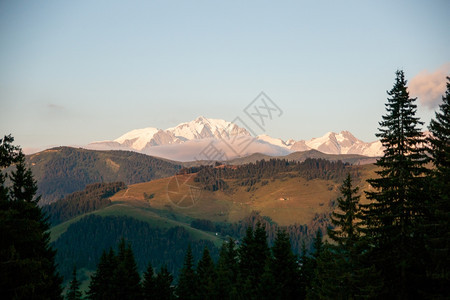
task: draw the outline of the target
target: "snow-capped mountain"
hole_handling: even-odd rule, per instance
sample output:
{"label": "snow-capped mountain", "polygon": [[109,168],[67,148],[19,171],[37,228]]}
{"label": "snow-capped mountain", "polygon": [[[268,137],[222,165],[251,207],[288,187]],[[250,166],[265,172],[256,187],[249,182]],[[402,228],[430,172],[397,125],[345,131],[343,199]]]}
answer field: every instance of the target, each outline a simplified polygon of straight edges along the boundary
{"label": "snow-capped mountain", "polygon": [[329,132],[322,137],[299,141],[291,140],[285,141],[265,135],[254,137],[245,129],[225,120],[205,118],[201,116],[190,122],[182,123],[174,127],[165,130],[151,127],[133,130],[112,141],[93,142],[86,148],[102,150],[110,150],[115,149],[136,151],[171,159],[183,161],[201,159],[213,159],[209,157],[201,157],[209,146],[218,155],[214,159],[223,160],[255,153],[261,153],[271,155],[285,155],[297,151],[305,151],[313,149],[330,154],[358,154],[368,156],[381,156],[383,148],[380,141],[368,143],[361,141],[345,130],[339,133]]}
{"label": "snow-capped mountain", "polygon": [[250,136],[250,133],[245,129],[239,127],[233,123],[218,119],[208,119],[201,116],[193,121],[179,124],[175,127],[169,128],[165,130],[151,127],[133,130],[126,133],[113,141],[96,142],[89,144],[98,146],[107,145],[119,147],[125,147],[140,151],[144,151],[151,147],[165,145],[180,144],[191,140],[210,139],[229,139],[235,136]]}
{"label": "snow-capped mountain", "polygon": [[[308,147],[310,149],[315,149],[324,153],[333,154],[358,154],[366,156],[383,156],[383,150],[381,142],[379,141],[368,143],[362,141],[353,136],[349,131],[343,131],[338,134],[333,132],[328,132],[323,136],[318,138],[314,138],[308,141],[300,141],[300,143],[296,145],[297,149],[300,145]],[[301,151],[299,150],[295,149],[297,151]]]}

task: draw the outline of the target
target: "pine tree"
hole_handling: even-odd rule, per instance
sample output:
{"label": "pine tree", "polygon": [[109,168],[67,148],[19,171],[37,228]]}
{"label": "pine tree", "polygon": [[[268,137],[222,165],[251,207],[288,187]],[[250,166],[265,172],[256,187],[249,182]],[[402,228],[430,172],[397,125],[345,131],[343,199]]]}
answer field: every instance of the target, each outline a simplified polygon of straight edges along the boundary
{"label": "pine tree", "polygon": [[331,221],[335,229],[328,229],[328,236],[336,243],[330,246],[330,252],[328,255],[330,259],[323,259],[328,263],[324,267],[330,270],[335,269],[336,277],[334,281],[324,280],[324,284],[335,285],[334,289],[330,289],[335,295],[338,294],[347,299],[354,299],[356,295],[360,295],[359,287],[362,282],[357,282],[356,273],[359,268],[359,261],[361,254],[361,232],[359,216],[360,212],[359,205],[360,195],[358,195],[359,188],[352,185],[352,180],[349,173],[340,188],[341,197],[337,198],[338,207],[340,211],[334,211],[331,217]]}
{"label": "pine tree", "polygon": [[331,216],[331,221],[335,228],[335,229],[328,229],[328,235],[346,255],[350,256],[355,254],[355,245],[360,241],[360,230],[359,226],[360,222],[358,219],[359,211],[359,203],[360,195],[357,195],[359,188],[352,185],[352,180],[350,174],[348,174],[343,184],[340,188],[340,192],[342,196],[337,198],[338,207],[340,211],[334,211]]}
{"label": "pine tree", "polygon": [[299,261],[300,268],[299,281],[300,279],[299,288],[299,299],[305,299],[307,290],[311,285],[311,281],[314,273],[314,267],[312,261],[313,261],[308,255],[306,248],[305,242],[303,241],[302,243],[300,260]]}
{"label": "pine tree", "polygon": [[214,283],[216,279],[216,275],[214,263],[211,258],[209,251],[207,247],[205,247],[203,253],[202,257],[199,262],[197,267],[198,289],[197,294],[199,299],[215,299],[214,291],[215,293],[214,287]]}
{"label": "pine tree", "polygon": [[96,272],[92,275],[88,293],[87,294],[89,299],[95,300],[110,299],[114,299],[115,295],[114,284],[114,277],[115,271],[117,267],[117,258],[113,249],[111,247],[109,252],[103,251],[97,266]]}
{"label": "pine tree", "polygon": [[180,272],[179,279],[176,291],[178,298],[187,300],[190,299],[196,299],[197,295],[198,282],[194,267],[194,258],[192,252],[191,246],[189,244],[186,253],[183,267]]}
{"label": "pine tree", "polygon": [[156,300],[157,298],[155,297],[156,289],[156,282],[154,271],[152,266],[151,263],[149,263],[146,270],[143,275],[143,284],[142,282],[143,298],[145,300]]}
{"label": "pine tree", "polygon": [[169,300],[174,299],[172,283],[173,279],[173,277],[168,270],[166,266],[162,266],[160,270],[157,275],[155,282],[155,298],[161,300]]}
{"label": "pine tree", "polygon": [[341,281],[341,273],[340,273],[343,263],[340,257],[335,255],[332,250],[330,244],[324,243],[318,256],[316,256],[314,260],[315,266],[311,283],[307,290],[307,299],[355,299],[352,297],[346,297],[345,291],[341,288],[341,284],[346,284]]}
{"label": "pine tree", "polygon": [[74,267],[72,275],[72,280],[70,281],[69,286],[66,297],[67,299],[68,300],[78,300],[82,299],[82,293],[80,290],[80,283],[77,278],[77,271],[76,267]]}
{"label": "pine tree", "polygon": [[266,262],[269,256],[269,249],[267,243],[267,238],[264,225],[263,227],[259,221],[254,232],[250,226],[247,230],[246,235],[243,239],[238,252],[239,254],[239,260],[238,289],[241,293],[241,297],[248,299],[255,299],[259,296],[258,289],[261,283],[261,278],[264,273]]}
{"label": "pine tree", "polygon": [[432,260],[428,266],[428,276],[431,280],[427,293],[436,298],[442,297],[450,294],[450,81],[447,76],[447,90],[445,96],[442,97],[443,103],[439,106],[440,110],[435,115],[435,119],[431,120],[429,128],[431,136],[428,140],[431,146],[429,151],[435,168],[431,174],[432,195],[429,205],[430,209],[429,218],[427,229],[427,247]]}
{"label": "pine tree", "polygon": [[370,259],[381,272],[384,284],[385,297],[405,299],[417,297],[417,290],[422,282],[423,270],[420,257],[424,253],[423,244],[419,228],[423,220],[425,201],[425,181],[427,157],[424,150],[424,138],[419,126],[423,124],[415,115],[416,111],[415,99],[409,97],[403,71],[397,71],[394,87],[388,92],[389,97],[386,106],[387,113],[382,118],[378,135],[384,147],[384,156],[377,160],[376,165],[380,168],[377,172],[379,178],[367,180],[375,191],[366,192],[367,198],[372,202],[364,207],[364,224],[366,228],[365,232],[370,240]]}
{"label": "pine tree", "polygon": [[[40,208],[37,204],[39,197],[35,197],[37,186],[30,169],[26,168],[25,158],[20,149],[12,144],[13,140],[12,136],[5,136],[0,142],[0,237],[0,288],[3,298],[10,299],[24,299],[28,298],[39,299],[62,299],[61,279],[56,271],[55,260],[55,252],[50,245],[49,225]],[[7,174],[3,174],[4,168],[16,162],[15,168],[10,177],[12,184],[9,188],[5,186]]]}
{"label": "pine tree", "polygon": [[309,285],[306,286],[306,299],[316,299],[320,298],[321,293],[323,293],[322,288],[322,279],[320,275],[323,275],[322,270],[318,270],[318,266],[322,265],[324,264],[319,264],[319,260],[323,259],[324,257],[328,259],[329,254],[329,250],[328,246],[324,244],[323,239],[323,235],[321,229],[318,229],[315,236],[313,240],[313,245],[314,251],[311,257],[308,258],[308,265],[305,266],[309,276]]}
{"label": "pine tree", "polygon": [[235,248],[235,244],[234,239],[230,238],[225,242],[223,243],[221,248],[219,258],[216,267],[217,280],[215,282],[215,295],[220,299],[236,299],[237,297],[236,279],[237,275],[237,252]]}
{"label": "pine tree", "polygon": [[135,261],[133,252],[130,244],[126,245],[124,238],[122,238],[119,244],[118,250],[117,261],[117,266],[114,272],[113,278],[114,292],[114,299],[137,299],[142,296],[140,282],[140,277],[137,269],[137,265]]}
{"label": "pine tree", "polygon": [[361,234],[362,230],[361,226],[359,202],[358,187],[353,187],[350,174],[349,173],[340,188],[341,196],[337,198],[338,209],[332,213],[331,218],[334,229],[328,228],[328,235],[334,244],[327,244],[318,259],[315,273],[314,290],[316,298],[356,299],[363,298],[369,298],[373,296],[374,291],[380,287],[377,274],[373,268],[364,266],[361,261],[366,248],[365,241]]}
{"label": "pine tree", "polygon": [[[272,248],[271,249],[272,255],[270,258],[268,263],[270,275],[265,275],[273,281],[272,285],[274,290],[273,293],[276,299],[298,299],[300,283],[300,277],[299,266],[297,261],[297,257],[293,254],[289,237],[285,230],[281,230],[279,229]],[[266,289],[271,284],[270,280],[266,280]],[[271,291],[268,291],[264,294],[266,295]]]}

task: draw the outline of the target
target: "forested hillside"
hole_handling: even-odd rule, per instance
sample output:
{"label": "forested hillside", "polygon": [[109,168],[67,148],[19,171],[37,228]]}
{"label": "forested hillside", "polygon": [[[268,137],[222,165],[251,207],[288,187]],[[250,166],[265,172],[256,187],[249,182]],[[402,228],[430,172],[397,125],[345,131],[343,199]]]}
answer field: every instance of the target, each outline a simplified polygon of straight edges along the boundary
{"label": "forested hillside", "polygon": [[127,187],[123,182],[114,182],[112,183],[98,183],[87,185],[83,191],[75,192],[58,201],[51,203],[52,204],[42,206],[43,213],[44,211],[49,219],[51,226],[54,226],[76,216],[100,209],[112,203],[108,198],[117,192]]}
{"label": "forested hillside", "polygon": [[197,258],[206,245],[209,249],[214,258],[218,256],[218,249],[211,241],[194,238],[185,228],[179,226],[170,228],[166,230],[152,226],[146,222],[141,221],[125,216],[111,216],[103,217],[96,215],[88,215],[72,225],[52,244],[57,250],[56,261],[60,273],[64,276],[65,280],[69,279],[74,265],[79,269],[95,270],[99,257],[103,250],[115,246],[122,237],[131,242],[138,265],[138,269],[143,272],[149,261],[156,267],[166,264],[170,272],[177,274],[177,270],[182,266],[183,259],[187,246],[190,244]]}
{"label": "forested hillside", "polygon": [[223,165],[195,167],[180,170],[181,174],[196,173],[195,181],[201,183],[206,190],[214,191],[229,189],[224,179],[235,179],[239,185],[251,187],[265,179],[263,184],[267,184],[269,179],[281,179],[287,177],[302,177],[308,180],[317,179],[332,180],[338,182],[349,172],[357,174],[357,170],[348,168],[349,165],[339,161],[334,162],[323,159],[311,159],[309,158],[302,162],[290,161],[283,159],[277,159],[263,160],[238,166],[229,166]]}
{"label": "forested hillside", "polygon": [[125,151],[96,151],[77,148],[65,147],[59,147],[40,152],[27,157],[27,162],[30,166],[33,173],[38,184],[38,194],[42,196],[40,204],[48,203],[60,199],[66,195],[84,189],[86,185],[98,182],[114,182],[121,181],[127,184],[131,184],[148,181],[173,175],[182,167],[178,164],[167,160],[161,159],[138,153]]}

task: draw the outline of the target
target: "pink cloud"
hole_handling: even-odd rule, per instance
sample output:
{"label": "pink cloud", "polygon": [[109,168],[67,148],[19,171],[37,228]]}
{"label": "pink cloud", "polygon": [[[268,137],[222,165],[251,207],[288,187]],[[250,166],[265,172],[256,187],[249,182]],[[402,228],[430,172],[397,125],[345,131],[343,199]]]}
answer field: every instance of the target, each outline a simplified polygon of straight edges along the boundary
{"label": "pink cloud", "polygon": [[433,72],[429,72],[428,70],[424,70],[420,72],[413,78],[409,82],[409,92],[412,97],[417,97],[421,104],[431,109],[435,108],[440,104],[442,96],[445,92],[446,88],[446,76],[449,76],[450,70],[450,62],[446,63]]}

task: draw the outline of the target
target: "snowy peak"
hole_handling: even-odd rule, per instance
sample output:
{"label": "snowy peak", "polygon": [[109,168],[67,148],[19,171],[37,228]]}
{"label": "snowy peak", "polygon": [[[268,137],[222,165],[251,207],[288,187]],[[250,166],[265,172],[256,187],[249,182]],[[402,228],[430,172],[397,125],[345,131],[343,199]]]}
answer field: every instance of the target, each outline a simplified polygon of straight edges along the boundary
{"label": "snowy peak", "polygon": [[167,129],[167,131],[171,132],[177,137],[183,140],[189,140],[211,138],[218,138],[216,139],[229,138],[240,135],[249,136],[251,135],[246,129],[238,127],[237,125],[227,121],[219,119],[209,119],[201,116],[193,121],[185,123],[180,124],[175,127]]}
{"label": "snowy peak", "polygon": [[114,140],[116,142],[122,145],[138,150],[142,150],[146,145],[153,137],[159,130],[159,129],[151,127],[146,128],[133,130],[125,134]]}
{"label": "snowy peak", "polygon": [[379,141],[368,143],[362,141],[358,139],[352,134],[348,131],[341,131],[340,133],[330,132],[327,133],[323,136],[318,138],[314,138],[308,141],[305,141],[306,146],[307,146],[311,149],[315,149],[325,153],[334,154],[357,154],[369,156],[382,156],[382,146]]}
{"label": "snowy peak", "polygon": [[[307,140],[295,140],[291,139],[286,141],[263,134],[255,138],[245,129],[240,127],[233,123],[220,119],[212,119],[201,116],[192,121],[183,123],[165,130],[152,127],[133,130],[112,141],[95,142],[88,145],[89,149],[108,150],[116,149],[121,150],[130,150],[165,157],[170,159],[195,160],[197,155],[213,141],[214,146],[223,152],[227,152],[228,157],[243,155],[247,155],[258,152],[270,155],[279,155],[299,151],[317,150],[329,154],[358,154],[368,156],[382,156],[383,148],[380,141],[369,143],[361,141],[348,131],[343,131],[339,133],[329,132],[320,137]],[[239,144],[232,144],[238,140]]]}
{"label": "snowy peak", "polygon": [[237,136],[246,136],[250,137],[250,133],[246,129],[238,127],[236,124],[219,119],[209,119],[201,116],[192,121],[183,123],[174,127],[164,130],[152,127],[133,130],[124,134],[113,141],[95,142],[90,144],[98,148],[128,148],[132,150],[145,151],[152,147],[166,145],[180,144],[188,141],[206,139],[230,139]]}

